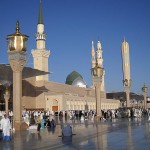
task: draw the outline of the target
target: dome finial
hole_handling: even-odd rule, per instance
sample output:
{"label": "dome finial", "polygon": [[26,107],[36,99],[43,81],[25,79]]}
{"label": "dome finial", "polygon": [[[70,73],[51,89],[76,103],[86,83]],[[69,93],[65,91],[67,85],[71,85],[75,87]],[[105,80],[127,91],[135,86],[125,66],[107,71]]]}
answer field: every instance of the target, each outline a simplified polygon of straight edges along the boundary
{"label": "dome finial", "polygon": [[19,25],[19,21],[17,19],[16,26],[16,33],[19,33],[20,29]]}

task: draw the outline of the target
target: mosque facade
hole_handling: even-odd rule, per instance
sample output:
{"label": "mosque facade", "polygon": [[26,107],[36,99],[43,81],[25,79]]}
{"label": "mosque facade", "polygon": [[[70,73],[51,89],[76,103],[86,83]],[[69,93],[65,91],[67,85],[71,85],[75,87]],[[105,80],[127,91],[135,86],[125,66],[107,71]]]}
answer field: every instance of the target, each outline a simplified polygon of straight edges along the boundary
{"label": "mosque facade", "polygon": [[[49,74],[33,77],[27,78],[23,80],[23,90],[22,105],[23,109],[31,110],[34,109],[54,111],[69,110],[85,110],[85,108],[89,110],[95,110],[96,108],[96,104],[95,89],[93,84],[90,88],[89,88],[81,75],[76,71],[74,70],[66,77],[66,81],[64,84],[51,81],[49,81]],[[50,50],[46,49],[46,34],[45,34],[43,18],[42,11],[42,3],[40,2],[39,14],[37,28],[37,32],[35,37],[36,41],[36,48],[31,51],[33,59],[34,69],[43,70],[41,71],[49,72],[48,62],[50,55]],[[120,100],[106,99],[105,83],[104,82],[105,71],[103,74],[101,88],[101,95],[102,105],[102,109],[115,109],[119,107],[120,107]],[[97,49],[95,54],[94,45],[94,41],[92,41],[91,55],[92,61],[91,63],[93,68],[97,62],[100,67],[103,67],[102,49],[100,41],[97,42]]]}
{"label": "mosque facade", "polygon": [[[81,74],[74,70],[67,76],[64,84],[56,82],[49,81],[49,64],[50,50],[46,48],[46,33],[44,28],[44,24],[42,12],[42,3],[40,0],[39,14],[38,18],[37,31],[35,35],[36,44],[36,48],[31,50],[31,52],[33,59],[33,68],[24,67],[22,74],[22,99],[21,97],[22,105],[22,109],[29,110],[47,110],[51,111],[84,110],[96,110],[96,98],[94,82],[92,81],[91,87],[88,87]],[[12,110],[13,106],[13,84],[12,77],[13,79],[12,71],[10,65],[6,65],[0,64],[0,69],[1,73],[0,80],[1,85],[0,86],[0,110],[5,110],[5,101],[4,94],[9,91],[10,94],[8,110]],[[111,98],[110,99],[106,98],[106,93],[104,79],[105,75],[105,71],[103,71],[102,81],[100,89],[101,101],[102,101],[101,106],[102,109],[116,109],[120,107],[120,100]],[[92,41],[91,56],[91,68],[94,68],[97,62],[99,67],[103,68],[103,64],[102,49],[101,43],[98,39],[96,50],[96,52],[94,46],[94,41]],[[92,74],[91,76],[92,80],[93,78]]]}

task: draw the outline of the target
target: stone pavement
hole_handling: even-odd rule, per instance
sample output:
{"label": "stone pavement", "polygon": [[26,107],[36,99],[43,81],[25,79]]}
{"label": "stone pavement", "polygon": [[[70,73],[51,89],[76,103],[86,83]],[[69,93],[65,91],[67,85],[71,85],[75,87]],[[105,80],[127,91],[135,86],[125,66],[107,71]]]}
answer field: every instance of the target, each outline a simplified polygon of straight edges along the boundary
{"label": "stone pavement", "polygon": [[70,138],[65,138],[59,137],[61,134],[61,128],[68,122],[62,121],[58,123],[55,129],[41,129],[41,133],[38,135],[35,130],[29,130],[18,132],[12,133],[12,140],[8,142],[0,141],[0,150],[150,150],[150,122],[146,121],[148,120],[143,118],[141,119],[122,119],[110,121],[102,122],[98,122],[98,123],[86,120],[82,122],[78,121],[73,121],[69,120],[69,122],[73,128],[73,132],[75,135]]}

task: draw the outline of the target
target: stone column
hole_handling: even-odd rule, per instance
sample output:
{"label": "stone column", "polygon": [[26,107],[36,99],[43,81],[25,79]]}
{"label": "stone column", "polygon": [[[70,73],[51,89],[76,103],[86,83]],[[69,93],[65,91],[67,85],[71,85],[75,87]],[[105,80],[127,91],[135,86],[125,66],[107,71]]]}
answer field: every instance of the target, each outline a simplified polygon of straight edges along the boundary
{"label": "stone column", "polygon": [[144,101],[144,109],[147,109],[147,92],[143,91]]}
{"label": "stone column", "polygon": [[124,90],[126,94],[126,107],[130,107],[130,90],[131,84],[131,80],[129,80],[125,79],[124,81],[123,79]]}
{"label": "stone column", "polygon": [[23,124],[22,121],[22,85],[22,72],[23,68],[26,63],[26,46],[28,38],[28,36],[20,33],[19,21],[17,21],[16,24],[16,31],[14,34],[10,34],[7,36],[8,50],[8,59],[11,67],[13,71],[13,126],[16,130],[20,130],[21,129]]}
{"label": "stone column", "polygon": [[144,109],[147,109],[147,95],[144,91],[143,95],[144,97]]}
{"label": "stone column", "polygon": [[130,87],[128,86],[123,87],[125,88],[126,98],[126,107],[130,107]]}
{"label": "stone column", "polygon": [[147,107],[147,98],[148,88],[144,83],[144,87],[143,85],[142,90],[144,98],[144,108],[146,111]]}
{"label": "stone column", "polygon": [[13,125],[16,130],[21,130],[22,128],[23,123],[22,122],[22,71],[24,66],[26,62],[26,52],[22,51],[16,52],[18,51],[10,51],[12,52],[8,52],[9,56],[9,60],[11,67],[13,71],[13,117],[14,115],[13,120]]}
{"label": "stone column", "polygon": [[95,92],[96,102],[96,114],[99,118],[100,117],[102,116],[101,111],[101,81],[100,77],[95,77],[97,76],[93,77],[94,84],[95,88]]}

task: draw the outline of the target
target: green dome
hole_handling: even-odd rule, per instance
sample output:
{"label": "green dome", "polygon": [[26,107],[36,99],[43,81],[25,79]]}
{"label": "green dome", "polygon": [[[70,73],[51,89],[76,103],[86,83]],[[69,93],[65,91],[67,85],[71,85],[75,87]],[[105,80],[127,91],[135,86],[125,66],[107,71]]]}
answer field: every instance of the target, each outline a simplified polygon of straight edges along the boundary
{"label": "green dome", "polygon": [[79,72],[73,71],[67,76],[66,80],[66,84],[72,85],[73,81],[79,77],[83,79],[83,77],[78,73]]}

